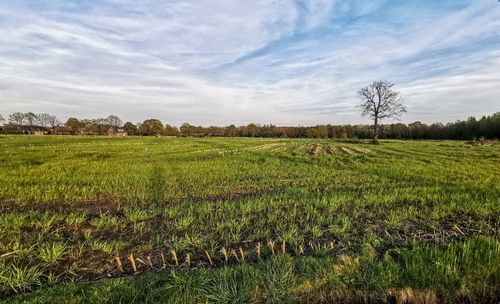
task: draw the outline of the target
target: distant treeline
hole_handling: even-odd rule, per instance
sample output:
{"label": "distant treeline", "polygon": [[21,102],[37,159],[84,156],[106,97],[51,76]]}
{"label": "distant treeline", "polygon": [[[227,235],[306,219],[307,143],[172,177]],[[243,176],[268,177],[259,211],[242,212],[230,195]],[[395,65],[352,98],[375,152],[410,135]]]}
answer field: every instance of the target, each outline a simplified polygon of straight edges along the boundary
{"label": "distant treeline", "polygon": [[[125,124],[115,115],[100,119],[84,119],[70,118],[64,123],[60,123],[55,116],[47,114],[21,113],[14,113],[9,116],[7,123],[0,127],[0,132],[4,133],[25,134],[55,134],[78,135],[127,135],[150,136],[194,136],[203,137],[207,136],[226,137],[265,137],[298,138],[328,138],[347,139],[351,138],[368,139],[373,137],[373,128],[369,125],[320,125],[307,127],[299,126],[283,126],[251,124],[244,126],[237,126],[233,125],[222,127],[214,126],[208,127],[196,126],[186,123],[179,127],[163,124],[159,119],[149,119],[137,124],[126,122]],[[379,132],[379,138],[384,139],[444,139],[467,140],[477,138],[500,139],[500,111],[490,116],[485,116],[479,119],[471,117],[464,121],[460,121],[444,124],[440,123],[426,124],[417,121],[409,124],[399,123],[381,125]]]}

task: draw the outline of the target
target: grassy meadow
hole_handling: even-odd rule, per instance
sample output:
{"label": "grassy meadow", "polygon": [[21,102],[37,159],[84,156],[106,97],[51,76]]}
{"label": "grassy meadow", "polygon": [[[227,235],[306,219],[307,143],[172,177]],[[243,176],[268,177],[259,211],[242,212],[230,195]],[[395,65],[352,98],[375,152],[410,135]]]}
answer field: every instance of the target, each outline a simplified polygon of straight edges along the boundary
{"label": "grassy meadow", "polygon": [[314,303],[351,302],[433,303],[492,302],[500,300],[500,146],[475,146],[456,141],[383,141],[378,146],[367,142],[300,139],[107,137],[54,136],[0,136],[0,299],[6,303],[47,302],[90,303]]}

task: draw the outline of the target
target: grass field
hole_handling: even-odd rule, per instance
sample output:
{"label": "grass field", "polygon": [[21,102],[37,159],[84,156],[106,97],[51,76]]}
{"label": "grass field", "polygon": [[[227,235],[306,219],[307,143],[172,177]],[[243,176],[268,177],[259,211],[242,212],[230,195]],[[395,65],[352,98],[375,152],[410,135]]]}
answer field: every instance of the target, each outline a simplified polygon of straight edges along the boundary
{"label": "grass field", "polygon": [[485,302],[498,301],[500,292],[500,146],[474,146],[452,141],[383,141],[379,146],[363,142],[343,142],[327,140],[183,138],[145,138],[1,136],[0,144],[0,297],[10,302],[123,303],[329,303],[333,301],[418,303]]}

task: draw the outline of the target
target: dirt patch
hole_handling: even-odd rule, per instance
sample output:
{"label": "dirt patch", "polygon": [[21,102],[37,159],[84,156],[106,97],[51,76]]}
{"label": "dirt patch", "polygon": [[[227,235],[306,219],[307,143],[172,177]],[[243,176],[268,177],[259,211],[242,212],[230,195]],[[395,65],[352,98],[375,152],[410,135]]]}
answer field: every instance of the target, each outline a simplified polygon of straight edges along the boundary
{"label": "dirt patch", "polygon": [[[17,212],[28,212],[32,211],[64,214],[75,213],[81,213],[93,217],[101,214],[118,215],[122,214],[122,208],[129,203],[111,198],[110,198],[98,199],[91,201],[86,201],[74,203],[70,202],[58,202],[48,203],[40,202],[18,203],[13,200],[0,200],[0,213]],[[224,200],[239,199],[249,197],[254,197],[277,192],[272,189],[236,189],[231,191],[218,194],[199,196],[190,196],[168,199],[162,202],[156,203],[156,205],[163,205],[178,204],[190,202],[214,202]],[[153,202],[145,202],[145,204]]]}
{"label": "dirt patch", "polygon": [[64,214],[78,212],[90,215],[99,215],[102,213],[106,213],[114,215],[120,214],[120,202],[112,199],[98,199],[91,201],[87,201],[75,203],[65,202],[57,202],[51,203],[33,202],[22,204],[16,202],[12,200],[0,200],[0,212],[26,212],[33,211],[44,212],[59,213]]}

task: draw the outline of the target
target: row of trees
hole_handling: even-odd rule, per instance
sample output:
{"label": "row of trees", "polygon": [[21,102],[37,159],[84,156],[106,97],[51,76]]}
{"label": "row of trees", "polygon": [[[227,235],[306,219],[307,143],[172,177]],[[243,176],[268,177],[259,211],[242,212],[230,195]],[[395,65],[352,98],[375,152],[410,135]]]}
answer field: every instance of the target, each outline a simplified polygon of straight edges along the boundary
{"label": "row of trees", "polygon": [[[11,125],[20,127],[22,126],[27,128],[31,131],[37,128],[54,128],[60,124],[60,123],[56,116],[46,113],[42,113],[36,114],[32,112],[23,113],[19,112],[16,112],[9,115],[8,120]],[[3,122],[4,120],[3,116],[0,115],[0,122]]]}
{"label": "row of trees", "polygon": [[[32,112],[23,113],[21,112],[16,112],[9,115],[7,124],[4,124],[1,130],[5,133],[23,133],[32,134],[36,132],[41,132],[49,134],[69,134],[106,135],[110,134],[110,131],[117,132],[123,124],[119,117],[111,115],[106,118],[77,120],[77,118],[69,118],[63,125],[56,116],[46,113],[42,113],[36,114]],[[0,123],[6,121],[0,114]]]}
{"label": "row of trees", "polygon": [[[53,134],[113,135],[117,132],[125,133],[129,135],[150,136],[206,136],[229,137],[271,137],[294,138],[336,138],[341,139],[356,138],[365,139],[374,137],[374,127],[370,125],[320,125],[309,127],[297,126],[291,127],[283,126],[251,124],[244,126],[231,125],[226,127],[212,126],[208,127],[196,126],[186,123],[182,124],[179,128],[168,124],[164,125],[159,119],[149,119],[137,124],[129,122],[123,124],[121,119],[114,115],[99,119],[84,119],[70,118],[63,124],[53,115],[48,114],[14,113],[8,116],[8,122],[3,128],[4,132],[19,130],[30,131],[44,129]],[[377,125],[378,138],[385,139],[450,139],[465,140],[482,137],[489,138],[500,138],[500,111],[490,116],[485,116],[479,119],[470,116],[467,120],[444,124],[440,123],[427,124],[419,122],[415,122],[408,124],[400,123]],[[4,118],[0,117],[0,122]]]}
{"label": "row of trees", "polygon": [[65,134],[97,135],[113,135],[121,131],[123,124],[122,120],[118,116],[114,115],[111,115],[106,118],[90,119],[85,119],[79,120],[76,118],[69,118],[59,130]]}
{"label": "row of trees", "polygon": [[[159,119],[150,119],[138,124],[134,124],[130,122],[125,123],[124,128],[129,135],[156,136],[194,136],[241,137],[271,137],[294,138],[336,138],[340,139],[357,138],[364,139],[373,138],[375,131],[373,125],[320,125],[308,127],[298,126],[294,127],[250,124],[246,126],[238,126],[232,125],[224,127],[215,126],[205,127],[192,125],[184,122],[179,128],[169,125],[163,125]],[[482,137],[491,138],[500,138],[500,111],[498,113],[478,119],[471,117],[467,120],[444,124],[440,123],[426,124],[418,121],[409,124],[397,123],[381,125],[377,126],[378,138],[385,139],[450,139],[465,140]]]}

